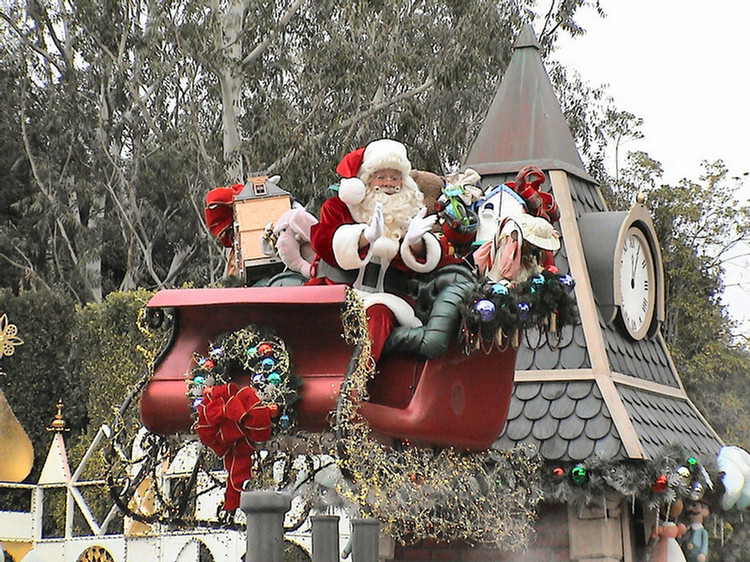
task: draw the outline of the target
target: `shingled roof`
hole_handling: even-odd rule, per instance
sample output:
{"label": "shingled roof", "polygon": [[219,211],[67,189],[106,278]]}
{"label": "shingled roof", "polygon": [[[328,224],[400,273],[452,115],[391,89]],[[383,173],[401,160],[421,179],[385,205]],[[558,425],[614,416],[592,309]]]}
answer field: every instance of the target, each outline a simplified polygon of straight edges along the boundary
{"label": "shingled roof", "polygon": [[639,341],[630,338],[618,323],[602,313],[603,306],[596,301],[598,279],[590,277],[580,219],[588,214],[609,212],[597,184],[585,170],[540,57],[539,46],[530,27],[526,25],[516,42],[512,59],[465,165],[482,173],[484,187],[504,183],[526,164],[538,164],[548,175],[541,189],[553,193],[563,215],[557,226],[564,244],[556,256],[556,266],[576,279],[575,295],[581,316],[581,324],[565,328],[553,338],[542,338],[538,332],[529,333],[519,348],[514,389],[506,427],[494,446],[505,449],[520,443],[535,443],[544,459],[558,461],[580,461],[597,454],[614,459],[654,459],[664,447],[679,444],[696,454],[713,456],[723,443],[687,396],[660,331]]}

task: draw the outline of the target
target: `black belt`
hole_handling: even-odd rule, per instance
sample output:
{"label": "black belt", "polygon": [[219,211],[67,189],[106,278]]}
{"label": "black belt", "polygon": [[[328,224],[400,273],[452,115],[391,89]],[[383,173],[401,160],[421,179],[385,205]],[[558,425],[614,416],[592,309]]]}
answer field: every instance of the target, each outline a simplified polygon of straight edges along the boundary
{"label": "black belt", "polygon": [[[414,279],[410,278],[408,274],[400,270],[389,267],[385,274],[384,283],[384,288],[385,292],[414,297],[418,288],[418,282]],[[357,278],[359,270],[344,270],[340,268],[329,264],[320,258],[317,263],[316,277],[321,278],[327,278],[335,283],[339,283],[353,285]],[[375,263],[370,262],[365,267],[364,280],[363,284],[374,287],[377,283],[378,276],[380,265]]]}

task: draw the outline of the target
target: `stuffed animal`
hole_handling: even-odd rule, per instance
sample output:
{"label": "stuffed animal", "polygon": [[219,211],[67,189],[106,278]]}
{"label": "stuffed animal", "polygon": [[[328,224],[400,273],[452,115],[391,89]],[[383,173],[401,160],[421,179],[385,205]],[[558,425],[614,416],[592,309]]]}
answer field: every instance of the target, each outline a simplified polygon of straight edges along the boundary
{"label": "stuffed animal", "polygon": [[427,209],[428,214],[433,214],[437,213],[436,203],[442,194],[442,191],[445,184],[445,178],[434,173],[420,170],[411,170],[410,175],[417,185],[424,196],[424,204]]}
{"label": "stuffed animal", "polygon": [[266,232],[260,241],[263,252],[270,256],[277,254],[288,269],[298,272],[308,279],[312,276],[312,265],[315,255],[310,245],[310,228],[319,221],[301,205],[291,209],[280,216],[275,225],[269,225]]}

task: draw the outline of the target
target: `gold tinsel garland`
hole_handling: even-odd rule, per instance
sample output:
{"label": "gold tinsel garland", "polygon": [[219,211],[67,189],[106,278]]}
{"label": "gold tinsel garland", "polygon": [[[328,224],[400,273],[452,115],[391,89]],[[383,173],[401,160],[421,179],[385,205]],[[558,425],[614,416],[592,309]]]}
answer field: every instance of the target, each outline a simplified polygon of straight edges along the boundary
{"label": "gold tinsel garland", "polygon": [[360,506],[362,515],[380,519],[383,530],[400,542],[407,543],[423,539],[448,541],[462,540],[473,543],[493,544],[503,549],[514,550],[526,547],[533,535],[537,504],[541,497],[539,482],[539,461],[531,447],[521,446],[508,451],[488,451],[476,453],[464,453],[449,449],[438,450],[409,446],[399,450],[385,446],[372,437],[368,424],[358,413],[359,406],[367,397],[367,382],[374,374],[364,305],[354,291],[348,291],[342,319],[346,341],[356,346],[352,372],[342,386],[334,429],[339,437],[340,467],[350,478],[349,486],[342,487],[341,495]]}

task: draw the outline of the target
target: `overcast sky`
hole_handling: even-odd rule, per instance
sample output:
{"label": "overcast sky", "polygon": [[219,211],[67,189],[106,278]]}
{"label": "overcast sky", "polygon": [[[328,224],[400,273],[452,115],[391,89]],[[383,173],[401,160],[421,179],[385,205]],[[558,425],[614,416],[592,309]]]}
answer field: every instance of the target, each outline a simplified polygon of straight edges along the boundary
{"label": "overcast sky", "polygon": [[[583,79],[595,85],[607,84],[618,108],[633,113],[644,120],[643,131],[645,138],[625,145],[626,150],[643,150],[663,164],[666,183],[675,183],[684,177],[697,180],[701,161],[723,159],[732,175],[741,176],[750,169],[750,0],[716,0],[705,2],[690,0],[600,0],[607,15],[603,20],[590,9],[579,18],[587,32],[585,36],[561,42],[555,58],[578,70]],[[729,286],[726,299],[733,317],[750,321],[750,307],[746,305],[750,292],[750,259],[742,258],[735,260],[738,267],[729,272],[725,280]],[[750,178],[747,178],[740,195],[744,198],[750,197]],[[750,336],[750,323],[743,331]]]}

